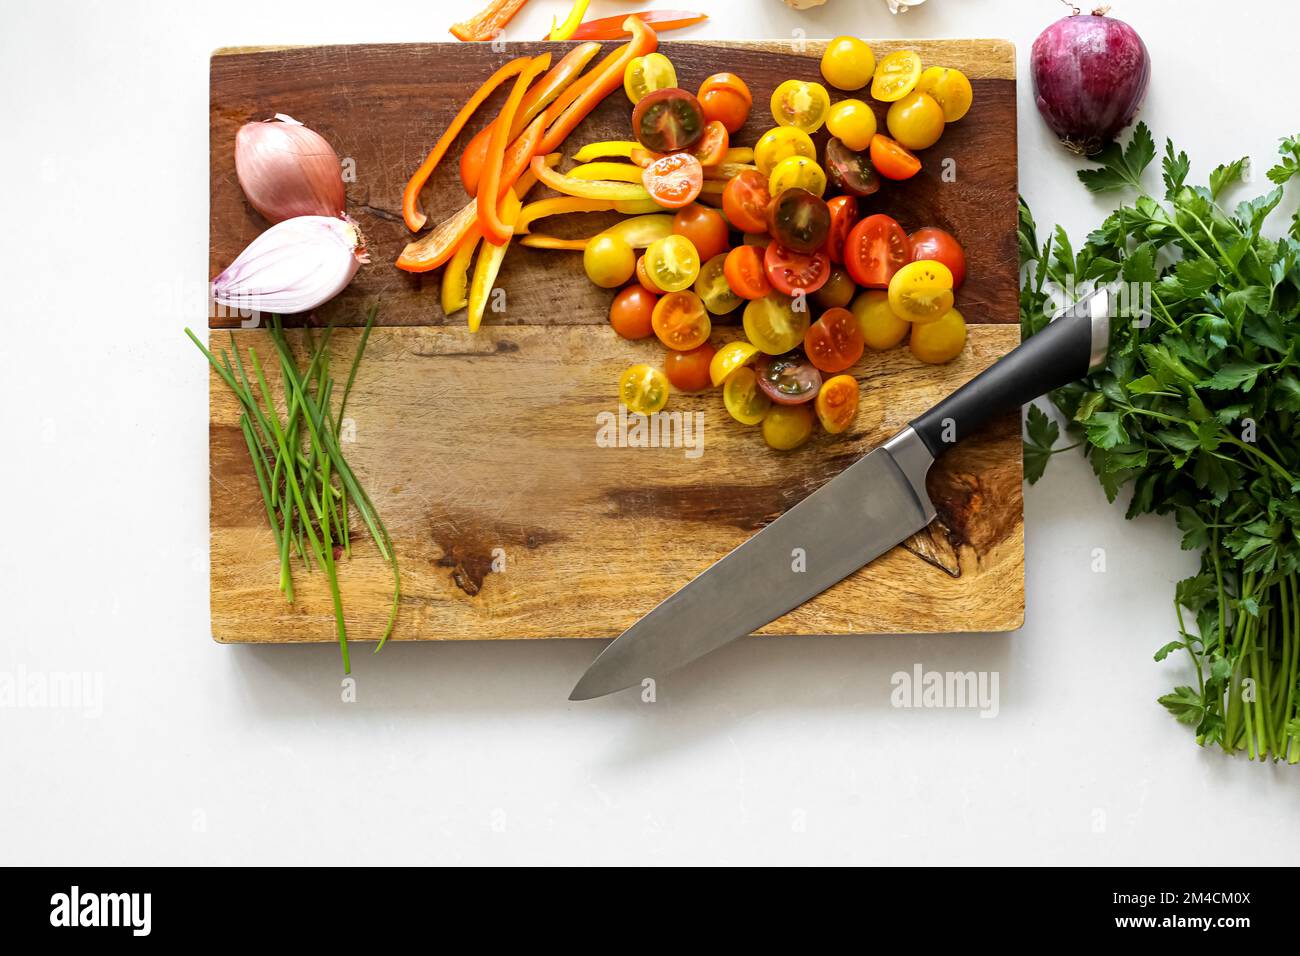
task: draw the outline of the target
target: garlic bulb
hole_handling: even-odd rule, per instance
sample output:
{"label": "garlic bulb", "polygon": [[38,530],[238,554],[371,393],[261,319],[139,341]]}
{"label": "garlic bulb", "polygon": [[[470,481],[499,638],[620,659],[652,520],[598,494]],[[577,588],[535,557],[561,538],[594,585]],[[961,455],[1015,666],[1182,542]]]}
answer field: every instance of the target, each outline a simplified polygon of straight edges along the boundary
{"label": "garlic bulb", "polygon": [[299,216],[338,216],[345,210],[345,190],[338,157],[331,145],[320,135],[289,116],[278,114],[271,120],[246,123],[236,134],[235,163],[237,178],[251,205],[272,224]]}
{"label": "garlic bulb", "polygon": [[896,14],[903,12],[907,12],[909,8],[918,6],[922,4],[925,0],[886,0],[891,13]]}
{"label": "garlic bulb", "polygon": [[353,278],[360,264],[369,262],[364,239],[356,223],[348,217],[299,216],[273,225],[254,240],[212,283],[213,298],[219,305],[250,314],[266,313],[293,314],[308,311],[331,299],[345,288]]}

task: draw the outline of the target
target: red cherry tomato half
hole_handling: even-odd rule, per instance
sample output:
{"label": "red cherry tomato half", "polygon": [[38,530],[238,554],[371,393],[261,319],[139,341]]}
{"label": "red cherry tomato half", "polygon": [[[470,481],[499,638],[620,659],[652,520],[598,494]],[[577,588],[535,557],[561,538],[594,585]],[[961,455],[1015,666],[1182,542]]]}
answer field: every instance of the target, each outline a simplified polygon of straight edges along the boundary
{"label": "red cherry tomato half", "polygon": [[953,288],[960,287],[964,280],[966,272],[966,259],[962,246],[950,233],[937,227],[924,227],[914,232],[909,238],[912,252],[912,261],[927,260],[936,260],[948,267],[953,277]]}
{"label": "red cherry tomato half", "polygon": [[754,300],[763,298],[772,290],[764,269],[763,250],[754,246],[742,245],[730,250],[724,264],[724,275],[731,290],[736,294],[747,300]]}
{"label": "red cherry tomato half", "polygon": [[690,153],[673,153],[656,160],[642,171],[642,182],[654,201],[665,208],[679,208],[689,205],[699,196],[703,186],[703,170],[699,160]]}
{"label": "red cherry tomato half", "polygon": [[911,260],[910,242],[902,227],[891,217],[881,214],[874,214],[858,222],[851,231],[844,247],[844,263],[854,281],[867,288],[887,288],[895,272]]}
{"label": "red cherry tomato half", "polygon": [[712,120],[706,124],[703,136],[691,151],[699,160],[703,167],[716,166],[722,162],[729,148],[730,143],[729,134],[726,128],[720,121]]}
{"label": "red cherry tomato half", "polygon": [[723,209],[726,217],[733,227],[747,233],[766,233],[768,229],[767,215],[771,200],[768,188],[768,179],[756,170],[745,170],[735,176],[725,185],[723,195]]}
{"label": "red cherry tomato half", "polygon": [[831,218],[830,228],[826,244],[826,250],[832,261],[839,264],[844,263],[844,247],[850,232],[858,219],[858,209],[856,197],[850,196],[839,196],[832,199],[827,203]]}
{"label": "red cherry tomato half", "polygon": [[784,405],[796,405],[814,400],[821,387],[822,379],[820,372],[803,356],[796,351],[779,356],[763,356],[755,363],[754,370],[760,389],[775,402]]}
{"label": "red cherry tomato half", "polygon": [[804,348],[809,360],[821,371],[833,373],[847,369],[860,359],[865,349],[865,339],[855,315],[846,308],[837,307],[826,310],[819,319],[810,326],[804,340]]}
{"label": "red cherry tomato half", "polygon": [[871,140],[869,152],[871,163],[880,175],[890,179],[900,180],[910,178],[921,170],[921,162],[917,157],[895,140],[877,133]]}
{"label": "red cherry tomato half", "polygon": [[684,90],[674,87],[651,92],[640,100],[633,111],[632,128],[637,139],[648,151],[664,153],[693,147],[704,135],[705,121],[702,109],[696,97]]}
{"label": "red cherry tomato half", "polygon": [[831,268],[829,257],[821,250],[810,253],[801,253],[791,250],[774,240],[767,247],[764,253],[764,265],[767,278],[773,289],[785,295],[812,294],[822,287],[830,276]]}
{"label": "red cherry tomato half", "polygon": [[672,230],[675,234],[684,236],[694,245],[701,263],[706,262],[729,249],[729,229],[723,215],[716,210],[697,204],[692,204],[682,208],[674,215]]}
{"label": "red cherry tomato half", "polygon": [[664,371],[671,384],[680,391],[689,392],[703,391],[711,387],[710,364],[717,350],[711,345],[707,343],[686,351],[668,350],[665,359]]}

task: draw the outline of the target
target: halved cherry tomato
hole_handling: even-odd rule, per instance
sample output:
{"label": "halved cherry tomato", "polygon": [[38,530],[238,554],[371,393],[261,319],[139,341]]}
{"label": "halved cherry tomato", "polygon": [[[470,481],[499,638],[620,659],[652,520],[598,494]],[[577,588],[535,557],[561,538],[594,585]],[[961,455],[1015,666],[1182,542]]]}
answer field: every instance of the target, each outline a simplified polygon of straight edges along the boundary
{"label": "halved cherry tomato", "polygon": [[880,181],[866,152],[854,152],[838,139],[832,138],[827,142],[825,150],[825,165],[828,181],[834,189],[844,194],[857,197],[864,197],[875,193],[880,187]]}
{"label": "halved cherry tomato", "polygon": [[804,338],[804,350],[812,364],[822,371],[839,372],[855,364],[862,356],[866,344],[856,317],[845,308],[836,307],[826,310],[818,320],[811,325]]}
{"label": "halved cherry tomato", "polygon": [[647,149],[660,154],[694,146],[703,137],[705,121],[699,102],[693,95],[679,88],[674,87],[650,92],[637,103],[632,115],[632,128],[637,140]]}
{"label": "halved cherry tomato", "polygon": [[667,208],[680,208],[694,202],[703,188],[703,171],[700,161],[691,153],[673,153],[656,160],[642,171],[642,182],[652,199],[658,204]]}
{"label": "halved cherry tomato", "polygon": [[702,391],[710,387],[710,365],[716,350],[707,342],[692,349],[684,351],[669,350],[665,358],[665,372],[668,379],[675,388],[685,392],[693,392]]}
{"label": "halved cherry tomato", "polygon": [[824,382],[815,400],[815,411],[825,430],[832,434],[840,434],[848,428],[856,414],[859,403],[859,387],[856,379],[850,375],[837,375]]}
{"label": "halved cherry tomato", "polygon": [[823,125],[830,106],[830,99],[825,87],[818,83],[799,80],[787,80],[778,86],[772,94],[770,105],[774,120],[781,126],[792,126],[812,134]]}
{"label": "halved cherry tomato", "polygon": [[754,162],[758,169],[765,177],[769,177],[779,162],[794,156],[802,156],[815,161],[817,154],[815,145],[808,133],[794,127],[775,127],[765,132],[759,139],[754,148]]}
{"label": "halved cherry tomato", "polygon": [[729,133],[723,124],[716,120],[711,120],[706,124],[704,134],[691,150],[692,154],[699,160],[702,166],[709,167],[716,166],[723,162],[729,148]]}
{"label": "halved cherry tomato", "polygon": [[667,404],[669,393],[669,384],[666,376],[662,371],[646,364],[637,364],[626,369],[619,378],[619,398],[631,413],[647,415],[660,411]]}
{"label": "halved cherry tomato", "polygon": [[808,328],[809,320],[807,309],[796,311],[793,307],[790,297],[775,292],[747,303],[743,316],[743,325],[747,339],[761,351],[770,355],[783,354],[799,346],[802,342]]}
{"label": "halved cherry tomato", "polygon": [[734,370],[725,380],[723,388],[724,405],[733,419],[745,425],[756,425],[763,421],[772,406],[772,401],[758,385],[754,370],[748,367],[741,367]]}
{"label": "halved cherry tomato", "polygon": [[893,102],[901,99],[915,88],[920,78],[922,69],[920,57],[913,51],[902,50],[891,53],[880,59],[877,63],[872,82],[871,91],[873,98],[886,102]]}
{"label": "halved cherry tomato", "polygon": [[909,345],[914,356],[921,361],[933,364],[940,364],[951,360],[961,353],[966,341],[967,331],[963,316],[956,308],[949,310],[935,322],[912,325]]}
{"label": "halved cherry tomato", "polygon": [[817,196],[801,188],[791,188],[784,191],[775,197],[769,209],[769,231],[778,242],[794,252],[811,253],[822,247],[830,231],[831,217],[827,203]]}
{"label": "halved cherry tomato", "polygon": [[964,281],[966,270],[966,260],[962,246],[949,232],[936,227],[924,227],[914,232],[910,237],[913,261],[929,259],[940,261],[949,269],[953,277],[953,289],[959,288]]}
{"label": "halved cherry tomato", "polygon": [[892,276],[911,259],[910,244],[906,234],[895,220],[883,214],[875,214],[865,218],[854,226],[844,246],[844,262],[852,278],[860,285],[871,288],[887,288]]}
{"label": "halved cherry tomato", "polygon": [[646,273],[652,284],[667,292],[678,292],[690,288],[697,279],[700,267],[699,255],[693,244],[683,236],[673,234],[651,243],[645,254]]}
{"label": "halved cherry tomato", "polygon": [[833,262],[842,264],[844,260],[844,247],[850,232],[858,219],[858,207],[856,198],[852,196],[838,196],[827,202],[831,220],[826,243],[826,251]]}
{"label": "halved cherry tomato", "polygon": [[716,352],[710,364],[710,376],[713,386],[721,385],[737,369],[747,364],[758,354],[759,350],[751,343],[739,340],[728,343]]}
{"label": "halved cherry tomato", "polygon": [[727,255],[724,265],[724,275],[731,290],[743,299],[752,300],[762,299],[772,290],[765,271],[762,250],[755,246],[743,245],[731,250]]}
{"label": "halved cherry tomato", "polygon": [[787,405],[801,404],[814,400],[822,384],[821,374],[807,358],[796,352],[778,356],[764,355],[757,360],[754,369],[760,387],[776,404]]}
{"label": "halved cherry tomato", "polygon": [[714,315],[725,315],[739,307],[743,300],[731,288],[725,276],[725,263],[728,253],[720,253],[707,260],[701,268],[693,290],[699,295],[707,310]]}
{"label": "halved cherry tomato", "polygon": [[909,323],[895,315],[889,305],[887,291],[874,289],[865,291],[855,298],[850,307],[858,322],[866,345],[877,352],[891,348],[906,338],[911,327]]}
{"label": "halved cherry tomato", "polygon": [[893,180],[909,179],[921,170],[921,161],[901,144],[878,133],[872,139],[870,149],[871,164],[880,175]]}
{"label": "halved cherry tomato", "polygon": [[629,339],[643,339],[653,334],[652,315],[658,296],[646,290],[640,285],[629,285],[616,295],[611,304],[609,316],[611,325],[618,335]]}
{"label": "halved cherry tomato", "polygon": [[684,351],[694,349],[706,342],[711,331],[711,323],[701,299],[692,291],[666,293],[656,304],[652,314],[652,325],[654,333],[665,346],[673,350]]}
{"label": "halved cherry tomato", "polygon": [[776,241],[772,241],[764,251],[764,264],[768,281],[777,292],[792,296],[797,293],[812,294],[824,285],[830,274],[830,261],[825,252],[820,250],[809,253],[794,252]]}
{"label": "halved cherry tomato", "polygon": [[635,274],[640,286],[650,293],[657,297],[665,291],[654,284],[646,270],[646,258],[643,253],[637,260]]}
{"label": "halved cherry tomato", "polygon": [[813,295],[814,302],[820,307],[824,309],[848,307],[858,289],[843,265],[836,265],[831,268],[831,273],[825,285]]}
{"label": "halved cherry tomato", "polygon": [[723,192],[723,210],[727,219],[733,227],[747,233],[765,233],[768,228],[767,211],[772,199],[768,189],[768,178],[759,171],[746,170],[731,179],[726,185]]}
{"label": "halved cherry tomato", "polygon": [[720,121],[729,133],[734,133],[742,127],[752,107],[752,96],[747,86],[741,78],[731,73],[718,73],[707,78],[700,86],[698,97],[706,119]]}
{"label": "halved cherry tomato", "polygon": [[640,57],[635,57],[629,62],[624,75],[624,88],[628,98],[634,106],[650,92],[676,87],[677,79],[675,70],[670,60],[663,53],[653,52]]}
{"label": "halved cherry tomato", "polygon": [[695,248],[701,261],[705,262],[727,251],[729,247],[729,232],[726,221],[721,213],[713,209],[696,204],[692,204],[682,208],[674,215],[672,229],[674,234],[683,236],[691,241]]}
{"label": "halved cherry tomato", "polygon": [[768,445],[777,450],[786,451],[796,449],[808,441],[812,434],[814,422],[813,414],[806,405],[773,405],[762,421],[762,434]]}
{"label": "halved cherry tomato", "polygon": [[952,273],[944,264],[935,260],[922,260],[908,263],[896,272],[889,284],[888,295],[890,307],[898,317],[916,324],[923,324],[937,320],[951,309],[954,301]]}

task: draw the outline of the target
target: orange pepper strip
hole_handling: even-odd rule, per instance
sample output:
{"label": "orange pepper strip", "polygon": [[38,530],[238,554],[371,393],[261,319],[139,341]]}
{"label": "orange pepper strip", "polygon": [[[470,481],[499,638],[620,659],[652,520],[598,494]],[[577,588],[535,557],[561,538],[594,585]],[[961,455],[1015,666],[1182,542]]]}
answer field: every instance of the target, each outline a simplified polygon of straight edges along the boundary
{"label": "orange pepper strip", "polygon": [[469,20],[451,25],[450,32],[461,41],[480,41],[492,39],[505,27],[527,0],[491,0],[487,7]]}
{"label": "orange pepper strip", "polygon": [[518,77],[493,129],[485,167],[480,179],[477,197],[479,224],[487,241],[499,246],[508,241],[513,233],[513,225],[504,223],[500,214],[501,190],[509,133],[520,104],[531,82],[550,66],[551,54],[544,53],[533,60]]}
{"label": "orange pepper strip", "polygon": [[[632,34],[631,41],[605,58],[601,65],[583,77],[588,81],[579,89],[575,83],[547,110],[546,116],[552,119],[539,147],[542,153],[552,153],[563,141],[602,100],[615,90],[621,88],[628,63],[636,57],[645,55],[657,49],[657,34],[635,17],[628,17],[623,24]],[[569,93],[575,93],[570,102],[562,105]]]}
{"label": "orange pepper strip", "polygon": [[[659,33],[666,31],[690,26],[708,20],[707,14],[673,10],[650,10],[630,14],[642,20],[646,25],[651,26]],[[574,40],[613,40],[628,37],[628,31],[622,26],[628,14],[589,20],[581,24],[569,39]]]}
{"label": "orange pepper strip", "polygon": [[452,143],[480,106],[505,80],[522,72],[530,63],[530,58],[522,57],[511,61],[499,69],[479,88],[462,108],[409,181],[404,190],[402,203],[403,219],[410,230],[417,231],[426,223],[427,217],[418,207],[419,193]]}
{"label": "orange pepper strip", "polygon": [[[574,46],[525,96],[510,132],[511,141],[515,140],[529,123],[557,98],[583,70],[600,49],[599,44],[588,42]],[[475,134],[462,155],[460,169],[461,179],[468,195],[476,195],[479,177],[485,158],[494,122]]]}

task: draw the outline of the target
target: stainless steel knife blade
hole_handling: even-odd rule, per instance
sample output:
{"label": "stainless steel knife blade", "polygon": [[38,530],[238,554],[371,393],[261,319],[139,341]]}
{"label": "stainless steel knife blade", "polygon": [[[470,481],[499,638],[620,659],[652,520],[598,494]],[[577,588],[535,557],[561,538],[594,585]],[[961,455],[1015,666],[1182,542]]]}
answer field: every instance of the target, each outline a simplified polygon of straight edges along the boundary
{"label": "stainless steel knife blade", "polygon": [[703,572],[627,630],[601,653],[571,692],[570,700],[584,700],[602,696],[662,675],[771,622],[851,574],[926,525],[936,515],[923,484],[934,457],[910,427],[851,466]]}

